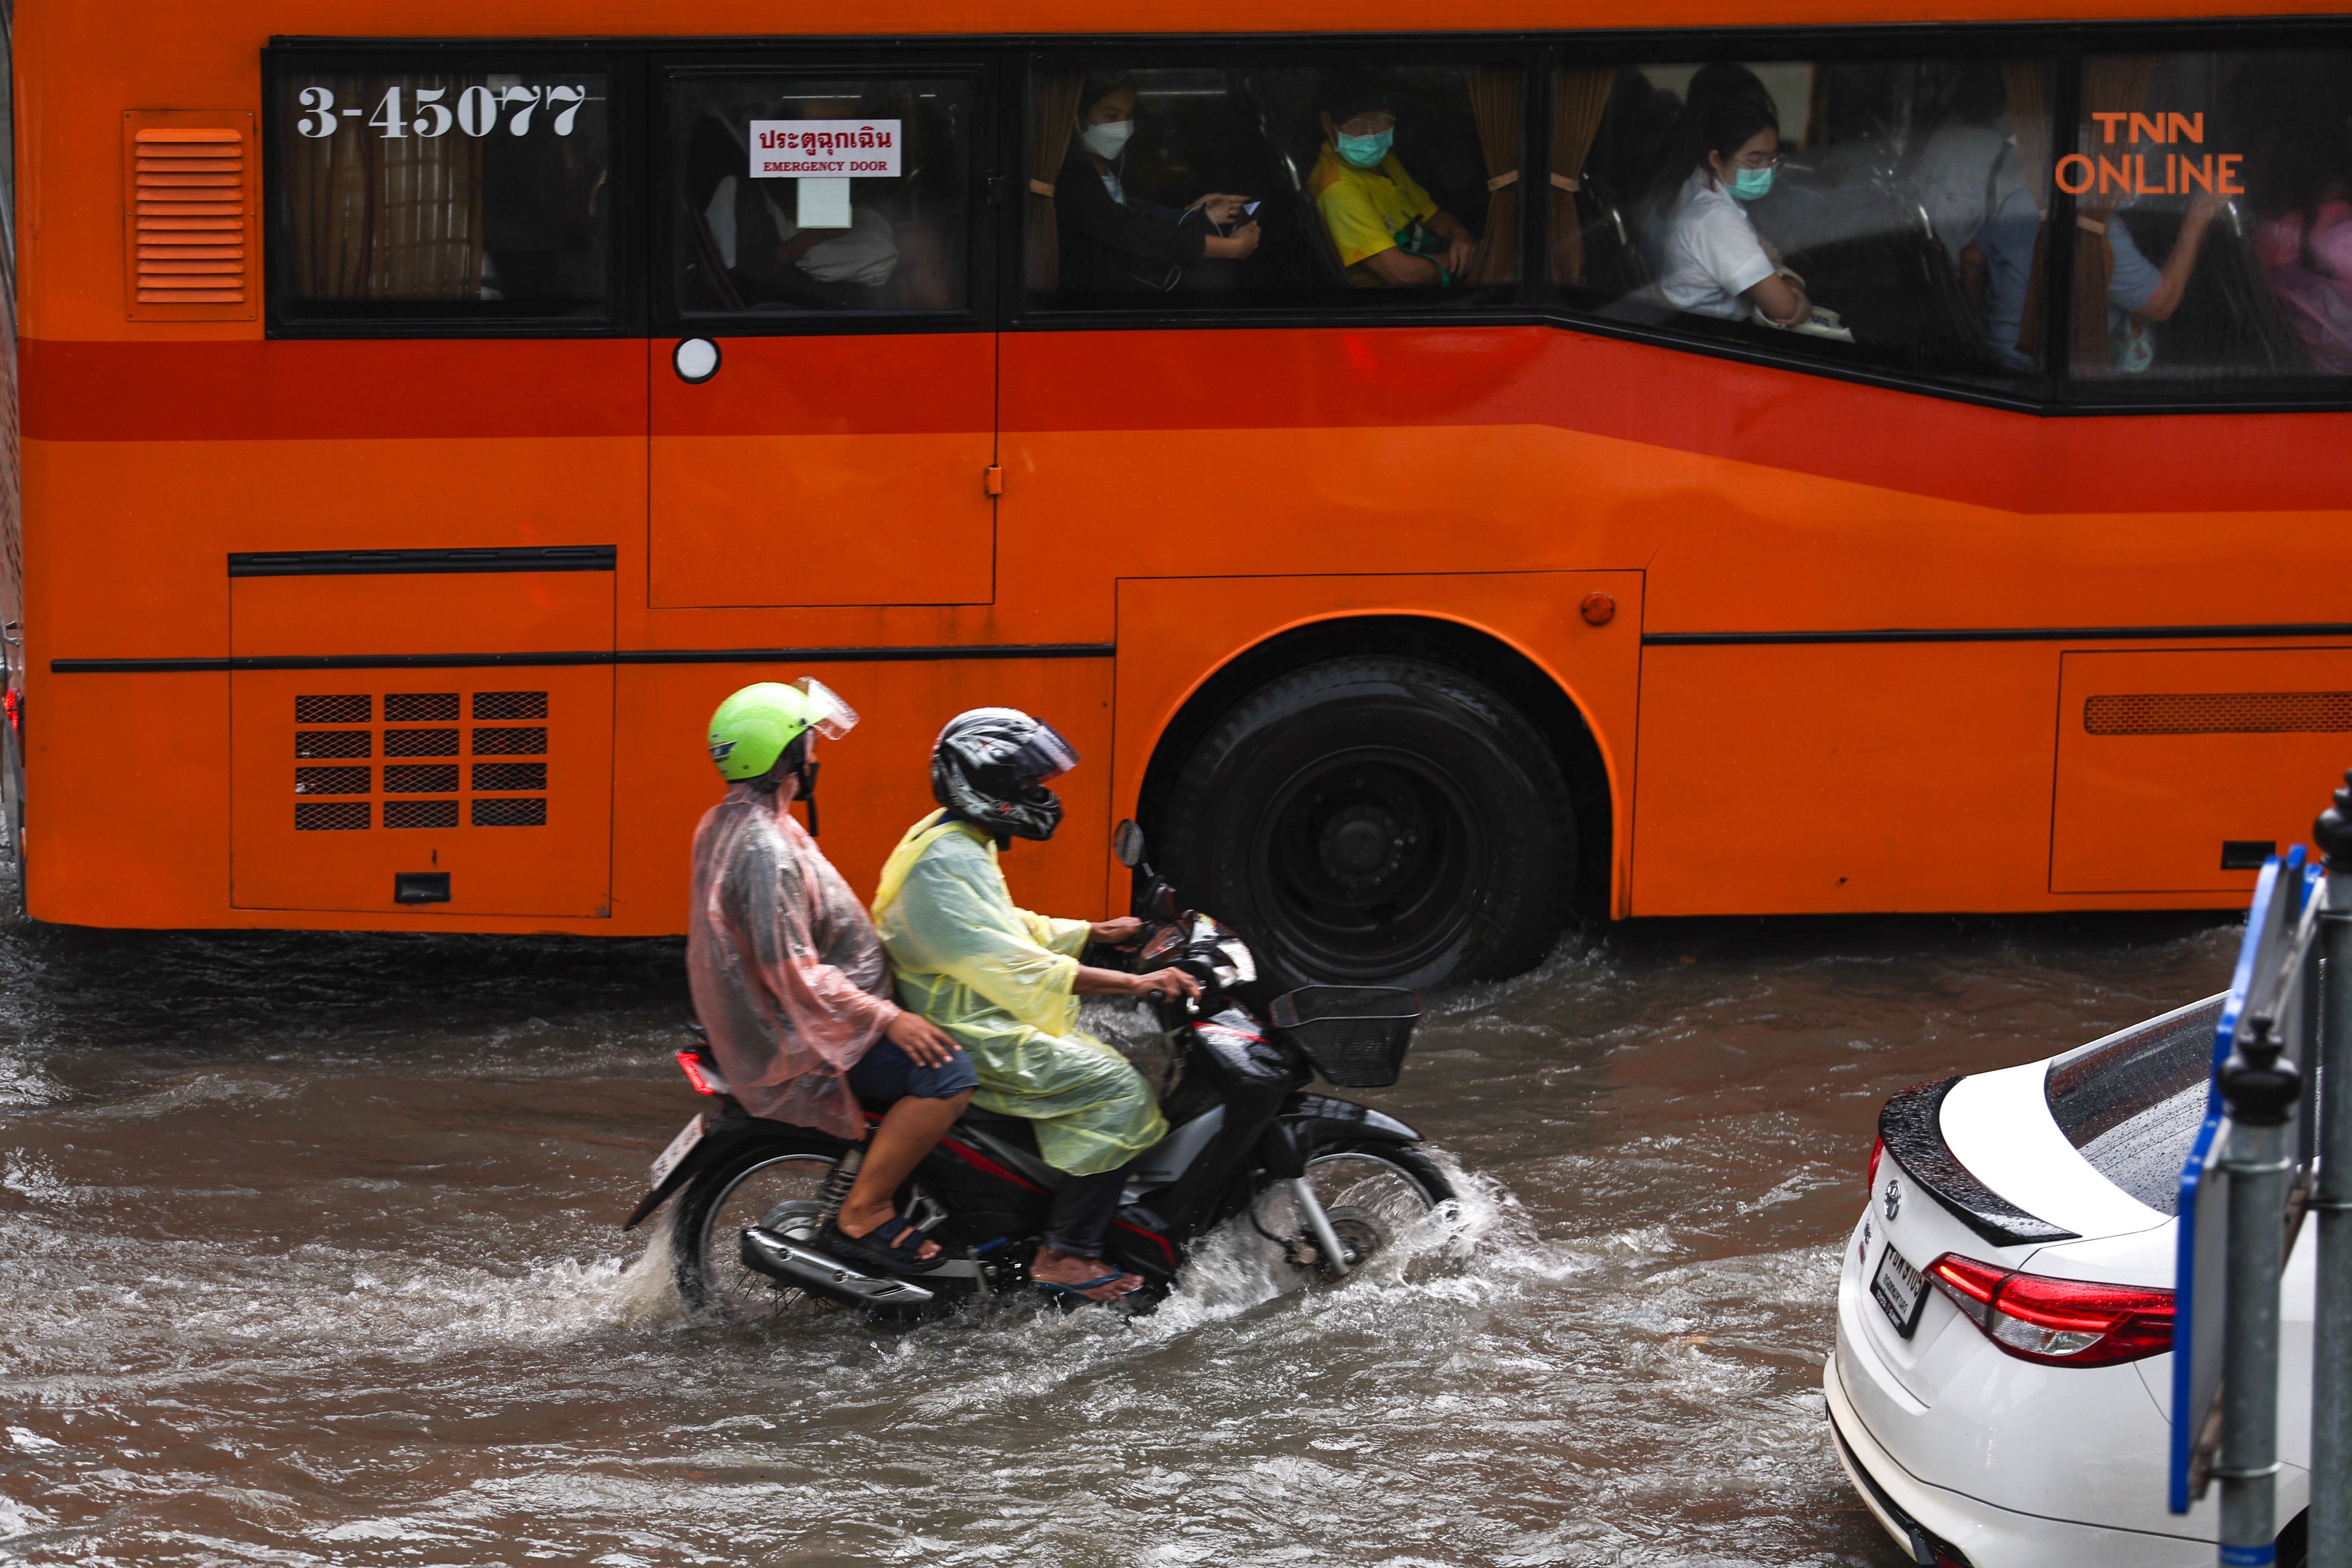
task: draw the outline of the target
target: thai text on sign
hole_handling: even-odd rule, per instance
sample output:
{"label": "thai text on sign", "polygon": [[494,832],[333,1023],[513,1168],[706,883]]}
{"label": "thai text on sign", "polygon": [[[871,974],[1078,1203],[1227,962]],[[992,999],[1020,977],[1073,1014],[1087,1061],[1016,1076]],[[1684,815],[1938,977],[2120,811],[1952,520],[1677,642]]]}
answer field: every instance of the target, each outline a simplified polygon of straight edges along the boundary
{"label": "thai text on sign", "polygon": [[892,120],[755,120],[751,122],[750,172],[753,177],[784,178],[827,177],[896,177],[900,174],[901,121]]}

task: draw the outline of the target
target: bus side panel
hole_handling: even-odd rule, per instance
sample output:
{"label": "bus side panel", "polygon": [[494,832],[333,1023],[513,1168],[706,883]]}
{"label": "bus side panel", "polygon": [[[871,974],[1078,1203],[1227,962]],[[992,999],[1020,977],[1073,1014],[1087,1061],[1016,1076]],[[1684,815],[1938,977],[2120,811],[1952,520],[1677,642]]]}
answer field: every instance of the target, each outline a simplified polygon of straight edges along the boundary
{"label": "bus side panel", "polygon": [[[1238,656],[1280,632],[1314,622],[1352,616],[1425,616],[1475,627],[1503,640],[1552,677],[1584,712],[1610,773],[1617,859],[1612,886],[1625,887],[1637,697],[1640,681],[1643,576],[1639,572],[1541,572],[1380,577],[1280,577],[1126,580],[1119,584],[1118,736],[1113,799],[1124,805],[1136,800],[1154,749],[1184,702],[1202,683]],[[1606,593],[1615,601],[1615,617],[1597,627],[1585,620],[1578,608],[1586,595]],[[1116,872],[1113,897],[1126,899],[1124,870]]]}
{"label": "bus side panel", "polygon": [[1092,920],[1125,911],[1123,889],[1114,908],[1103,908],[1112,777],[1110,658],[996,660],[630,666],[618,671],[614,925],[634,931],[676,931],[684,929],[690,846],[698,818],[725,791],[705,752],[703,734],[709,714],[729,693],[751,682],[814,675],[838,691],[861,717],[851,735],[818,745],[821,846],[862,899],[872,897],[885,858],[909,826],[935,808],[928,775],[930,748],[944,722],[964,710],[991,704],[1017,707],[1048,720],[1076,745],[1082,765],[1053,784],[1066,804],[1066,820],[1050,842],[1015,840],[1002,863],[1016,900],[1037,912]]}
{"label": "bus side panel", "polygon": [[1637,916],[1765,912],[2016,910],[2051,907],[2047,880],[2058,650],[2044,644],[1652,647],[1644,657],[1641,781],[1636,809],[1632,912]]}
{"label": "bus side panel", "polygon": [[[33,918],[59,923],[139,927],[194,927],[244,923],[228,920],[230,779],[227,673],[49,676],[37,664],[27,710],[26,906]],[[74,683],[67,697],[45,700],[63,680]]]}

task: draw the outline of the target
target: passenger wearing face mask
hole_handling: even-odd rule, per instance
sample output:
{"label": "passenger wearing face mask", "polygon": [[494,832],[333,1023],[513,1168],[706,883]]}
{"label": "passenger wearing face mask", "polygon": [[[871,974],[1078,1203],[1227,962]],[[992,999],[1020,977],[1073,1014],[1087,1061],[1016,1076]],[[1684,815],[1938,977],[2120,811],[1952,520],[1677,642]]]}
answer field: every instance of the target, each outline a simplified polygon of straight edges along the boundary
{"label": "passenger wearing face mask", "polygon": [[1731,320],[1747,320],[1752,308],[1771,322],[1785,326],[1811,321],[1813,309],[1801,283],[1780,268],[1780,258],[1757,231],[1746,205],[1769,194],[1780,159],[1777,122],[1770,110],[1747,96],[1733,96],[1712,102],[1700,116],[1697,157],[1668,216],[1660,285],[1664,300],[1678,310]]}
{"label": "passenger wearing face mask", "polygon": [[1320,120],[1325,143],[1308,178],[1308,188],[1349,282],[1359,288],[1451,287],[1462,281],[1475,253],[1475,241],[1464,224],[1443,209],[1411,176],[1391,150],[1396,122],[1384,86],[1373,78],[1342,77],[1325,88]]}
{"label": "passenger wearing face mask", "polygon": [[1131,291],[1142,287],[1165,291],[1177,289],[1204,258],[1239,261],[1251,256],[1260,243],[1259,225],[1244,212],[1248,197],[1222,194],[1204,195],[1181,210],[1151,204],[1127,187],[1125,156],[1136,127],[1137,90],[1129,81],[1089,79],[1082,93],[1075,134],[1054,193],[1060,243],[1060,276],[1064,289],[1075,292]]}

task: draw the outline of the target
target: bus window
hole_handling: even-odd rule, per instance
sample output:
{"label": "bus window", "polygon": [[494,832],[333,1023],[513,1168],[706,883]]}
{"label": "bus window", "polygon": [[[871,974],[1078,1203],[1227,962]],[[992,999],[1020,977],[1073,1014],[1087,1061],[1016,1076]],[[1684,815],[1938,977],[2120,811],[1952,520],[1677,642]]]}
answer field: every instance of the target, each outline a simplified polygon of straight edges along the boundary
{"label": "bus window", "polygon": [[1611,318],[1869,367],[2002,385],[2036,374],[2036,353],[2020,319],[2040,257],[2034,242],[2048,199],[2048,70],[2041,63],[1979,59],[1716,62],[1563,68],[1552,78],[1549,240],[1550,279],[1567,302]]}
{"label": "bus window", "polygon": [[968,303],[971,84],[955,77],[885,79],[790,77],[771,73],[677,77],[669,86],[671,231],[677,310],[693,314],[875,310],[960,310]]}
{"label": "bus window", "polygon": [[296,64],[279,71],[275,106],[279,243],[272,249],[281,313],[305,319],[566,319],[608,317],[612,244],[611,132],[606,76],[600,71],[318,70]]}
{"label": "bus window", "polygon": [[1107,57],[1039,60],[1030,73],[1027,279],[1032,304],[1068,309],[1163,310],[1218,307],[1409,304],[1416,308],[1508,300],[1517,279],[1523,72],[1517,64],[1389,66],[1179,66]]}
{"label": "bus window", "polygon": [[2080,228],[2073,263],[2071,367],[2083,393],[2100,397],[2160,386],[2164,393],[2352,374],[2352,88],[2346,84],[2352,54],[2317,50],[2091,57],[2084,66],[2084,121],[2058,178],[2075,196]]}

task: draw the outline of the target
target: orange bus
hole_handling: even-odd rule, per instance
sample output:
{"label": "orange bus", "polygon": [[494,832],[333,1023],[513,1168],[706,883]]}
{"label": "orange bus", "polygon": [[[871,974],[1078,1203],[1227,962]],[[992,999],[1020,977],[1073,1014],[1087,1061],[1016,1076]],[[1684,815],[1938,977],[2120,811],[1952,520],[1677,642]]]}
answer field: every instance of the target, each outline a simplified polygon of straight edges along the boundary
{"label": "orange bus", "polygon": [[2352,28],[2340,17],[2167,16],[2094,0],[2063,24],[2025,0],[1953,0],[1928,25],[1873,0],[1675,0],[1634,29],[1592,0],[1495,0],[1438,33],[1425,6],[1317,7],[1176,0],[1147,16],[1011,2],[985,18],[885,0],[855,15],[643,0],[234,0],[163,11],[119,0],[24,0],[13,17],[13,242],[22,500],[6,510],[7,783],[30,914],[90,925],[661,933],[681,930],[690,829],[716,792],[700,734],[718,699],[746,681],[816,672],[866,716],[824,759],[824,842],[857,881],[929,802],[925,751],[943,719],[981,703],[1039,711],[1084,750],[1063,834],[1007,860],[1026,900],[1072,913],[1125,905],[1107,829],[1136,814],[1163,869],[1292,973],[1426,983],[1524,968],[1575,915],[2231,908],[2347,755],[2352,708],[2347,386],[2352,366]]}

